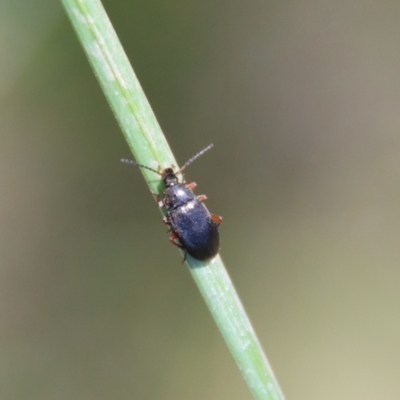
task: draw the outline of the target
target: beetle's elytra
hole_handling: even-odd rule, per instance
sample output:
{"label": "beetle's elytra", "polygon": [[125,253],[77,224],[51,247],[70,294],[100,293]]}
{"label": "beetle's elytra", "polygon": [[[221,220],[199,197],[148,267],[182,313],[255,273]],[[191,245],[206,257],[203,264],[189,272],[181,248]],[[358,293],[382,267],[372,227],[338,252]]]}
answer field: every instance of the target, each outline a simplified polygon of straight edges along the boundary
{"label": "beetle's elytra", "polygon": [[222,221],[222,217],[210,213],[203,203],[207,197],[204,195],[196,196],[193,191],[197,185],[193,182],[189,183],[179,182],[177,175],[200,156],[214,146],[211,144],[191,158],[176,172],[171,168],[167,168],[160,172],[131,160],[121,160],[121,161],[151,170],[161,176],[165,186],[163,198],[158,200],[158,206],[166,208],[167,214],[162,220],[171,227],[170,241],[175,245],[185,251],[185,258],[187,253],[194,258],[202,261],[212,258],[218,254],[220,246],[218,227]]}

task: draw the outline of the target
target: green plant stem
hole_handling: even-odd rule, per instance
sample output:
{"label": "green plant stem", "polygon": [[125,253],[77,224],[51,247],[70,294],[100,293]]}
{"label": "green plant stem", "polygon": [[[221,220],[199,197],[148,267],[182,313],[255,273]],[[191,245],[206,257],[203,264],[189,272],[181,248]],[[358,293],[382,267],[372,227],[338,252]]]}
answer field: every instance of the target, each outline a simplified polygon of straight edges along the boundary
{"label": "green plant stem", "polygon": [[[61,0],[64,6],[102,88],[136,160],[155,169],[161,166],[178,165],[171,151],[151,108],[102,5],[99,0]],[[285,399],[264,354],[257,338],[220,257],[216,256],[212,261],[201,262],[190,257],[187,258],[187,265],[239,368],[255,399],[276,400]],[[152,192],[159,192],[159,183],[154,178],[154,173],[145,169],[140,169]]]}

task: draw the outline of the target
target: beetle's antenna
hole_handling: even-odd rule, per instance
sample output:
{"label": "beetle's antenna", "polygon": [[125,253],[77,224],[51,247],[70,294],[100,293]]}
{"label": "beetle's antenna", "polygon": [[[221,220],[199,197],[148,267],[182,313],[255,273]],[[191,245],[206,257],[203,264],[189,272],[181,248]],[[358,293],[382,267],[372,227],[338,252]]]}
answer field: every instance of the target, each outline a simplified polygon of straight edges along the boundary
{"label": "beetle's antenna", "polygon": [[138,167],[147,169],[156,173],[159,175],[163,175],[160,172],[147,166],[140,164],[132,160],[126,159],[121,159],[121,162],[132,165],[138,166]]}
{"label": "beetle's antenna", "polygon": [[213,144],[211,144],[196,154],[192,157],[181,167],[177,173],[181,173],[184,169],[192,163],[199,157],[205,153],[207,151],[213,147]]}

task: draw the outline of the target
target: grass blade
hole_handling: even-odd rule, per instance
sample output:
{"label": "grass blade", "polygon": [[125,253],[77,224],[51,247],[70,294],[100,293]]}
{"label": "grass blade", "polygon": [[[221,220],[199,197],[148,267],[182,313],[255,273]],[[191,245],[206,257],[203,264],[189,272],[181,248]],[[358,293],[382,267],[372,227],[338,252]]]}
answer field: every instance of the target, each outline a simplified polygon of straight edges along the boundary
{"label": "grass blade", "polygon": [[[99,0],[61,0],[64,6],[108,101],[137,162],[144,164],[156,169],[160,166],[178,165],[155,117],[104,9]],[[209,262],[201,262],[188,256],[187,262],[190,271],[209,309],[255,399],[272,400],[284,400],[283,395],[264,354],[258,340],[220,257],[218,256]],[[159,193],[158,183],[154,180],[154,173],[145,169],[141,169],[150,190]]]}

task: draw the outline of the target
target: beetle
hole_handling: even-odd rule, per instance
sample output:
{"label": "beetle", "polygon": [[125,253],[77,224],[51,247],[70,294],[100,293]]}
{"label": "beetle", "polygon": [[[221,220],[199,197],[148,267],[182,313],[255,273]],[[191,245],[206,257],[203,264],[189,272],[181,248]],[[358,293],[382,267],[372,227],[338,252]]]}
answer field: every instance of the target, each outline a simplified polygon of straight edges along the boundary
{"label": "beetle", "polygon": [[178,171],[174,172],[173,168],[166,168],[160,172],[154,169],[131,160],[123,159],[120,161],[150,170],[161,176],[165,187],[162,200],[157,194],[157,203],[160,208],[166,208],[167,212],[163,220],[166,224],[170,226],[170,238],[171,243],[180,248],[185,252],[183,262],[186,260],[187,253],[197,260],[204,261],[214,257],[219,253],[220,243],[218,228],[222,221],[222,217],[210,213],[207,208],[203,203],[208,197],[204,195],[196,196],[193,191],[197,186],[196,182],[186,183],[183,178],[183,182],[179,182],[177,175],[182,173],[182,171],[207,151],[213,147],[213,143],[205,148],[189,159]]}

